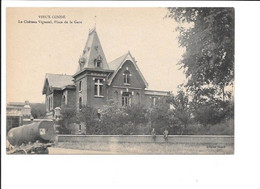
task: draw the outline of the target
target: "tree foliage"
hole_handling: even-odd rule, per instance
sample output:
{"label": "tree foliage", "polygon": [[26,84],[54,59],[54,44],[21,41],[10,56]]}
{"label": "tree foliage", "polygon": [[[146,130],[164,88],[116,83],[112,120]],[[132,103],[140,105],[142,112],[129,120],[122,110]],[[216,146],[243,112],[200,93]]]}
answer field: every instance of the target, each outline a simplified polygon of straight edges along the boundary
{"label": "tree foliage", "polygon": [[151,121],[151,127],[154,128],[157,134],[162,134],[165,129],[169,129],[171,125],[172,127],[173,121],[173,115],[168,106],[166,106],[166,104],[159,101],[160,102],[157,102],[155,106],[152,107],[150,111],[150,116],[149,114]]}
{"label": "tree foliage", "polygon": [[186,94],[181,90],[179,90],[176,96],[173,95],[172,94],[168,100],[168,104],[169,102],[172,106],[173,107],[172,110],[173,116],[179,121],[177,122],[179,125],[183,125],[185,127],[186,127],[190,120],[191,115],[190,114],[189,100],[187,94]]}
{"label": "tree foliage", "polygon": [[[136,105],[129,107],[122,107],[112,104],[103,107],[100,113],[102,115],[98,117],[98,110],[92,107],[84,106],[76,115],[75,109],[67,108],[62,111],[62,125],[61,132],[65,134],[71,133],[67,130],[71,128],[68,126],[72,123],[83,123],[86,127],[86,135],[150,135],[153,127],[157,135],[161,135],[166,128],[169,132],[169,134],[224,134],[232,132],[227,126],[225,122],[221,123],[225,118],[232,118],[232,114],[228,114],[231,112],[228,108],[221,108],[224,106],[217,106],[214,104],[196,104],[197,107],[189,100],[187,94],[180,90],[177,95],[173,95],[167,100],[167,104],[171,104],[173,108],[171,108],[164,103],[160,101],[154,106],[149,108]],[[233,108],[232,104],[226,104],[229,108]],[[217,123],[217,128],[211,128],[216,125]]]}
{"label": "tree foliage", "polygon": [[61,130],[58,132],[66,134],[70,133],[70,124],[75,123],[77,123],[78,122],[77,113],[76,107],[67,106],[63,106],[63,108],[61,110],[61,121],[60,119],[59,123],[61,127],[59,129]]}
{"label": "tree foliage", "polygon": [[179,33],[179,45],[187,50],[179,63],[185,71],[186,76],[188,79],[186,86],[190,91],[194,93],[193,95],[201,95],[201,93],[197,93],[198,88],[206,94],[211,94],[204,90],[214,90],[214,95],[220,95],[224,100],[225,92],[225,87],[233,84],[234,80],[234,8],[168,8],[169,13],[166,17],[173,18],[180,26],[176,28]]}
{"label": "tree foliage", "polygon": [[30,103],[32,117],[35,119],[40,119],[45,117],[46,112],[46,108],[44,103]]}

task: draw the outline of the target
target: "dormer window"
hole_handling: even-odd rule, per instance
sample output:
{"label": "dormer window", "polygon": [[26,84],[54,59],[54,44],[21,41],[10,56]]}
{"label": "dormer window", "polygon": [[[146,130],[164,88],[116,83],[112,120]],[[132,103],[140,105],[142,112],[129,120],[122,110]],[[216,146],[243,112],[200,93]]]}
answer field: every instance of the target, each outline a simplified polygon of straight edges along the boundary
{"label": "dormer window", "polygon": [[124,78],[124,84],[130,84],[130,73],[127,69],[123,74]]}
{"label": "dormer window", "polygon": [[95,67],[100,68],[102,68],[102,57],[99,55],[94,61]]}
{"label": "dormer window", "polygon": [[96,67],[101,67],[101,61],[97,60]]}

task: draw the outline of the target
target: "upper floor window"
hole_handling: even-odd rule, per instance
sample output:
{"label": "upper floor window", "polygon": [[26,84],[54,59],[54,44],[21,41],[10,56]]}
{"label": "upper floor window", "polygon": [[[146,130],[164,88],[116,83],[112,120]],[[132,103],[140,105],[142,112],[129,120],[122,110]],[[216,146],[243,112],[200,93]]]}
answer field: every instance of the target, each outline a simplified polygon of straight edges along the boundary
{"label": "upper floor window", "polygon": [[152,105],[155,106],[156,104],[157,98],[156,97],[152,97]]}
{"label": "upper floor window", "polygon": [[96,96],[103,97],[103,79],[95,79],[94,96],[95,95]]}
{"label": "upper floor window", "polygon": [[82,97],[80,97],[79,100],[79,109],[82,109]]}
{"label": "upper floor window", "polygon": [[127,69],[123,74],[124,78],[124,83],[126,84],[130,84],[130,73]]}
{"label": "upper floor window", "polygon": [[82,91],[82,81],[80,81],[79,84],[79,91]]}
{"label": "upper floor window", "polygon": [[140,104],[140,95],[137,91],[136,96],[136,103],[139,104]]}

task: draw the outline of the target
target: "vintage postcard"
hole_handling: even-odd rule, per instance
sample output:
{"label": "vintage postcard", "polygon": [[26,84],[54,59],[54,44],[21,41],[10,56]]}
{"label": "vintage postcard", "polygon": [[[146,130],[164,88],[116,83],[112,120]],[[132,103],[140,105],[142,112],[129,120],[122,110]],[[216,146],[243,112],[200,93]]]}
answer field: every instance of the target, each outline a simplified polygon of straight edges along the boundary
{"label": "vintage postcard", "polygon": [[41,8],[11,7],[6,9],[6,73],[7,77],[6,130],[6,154],[13,154],[234,154],[234,23],[235,15],[233,7],[211,8],[190,7],[130,8]]}

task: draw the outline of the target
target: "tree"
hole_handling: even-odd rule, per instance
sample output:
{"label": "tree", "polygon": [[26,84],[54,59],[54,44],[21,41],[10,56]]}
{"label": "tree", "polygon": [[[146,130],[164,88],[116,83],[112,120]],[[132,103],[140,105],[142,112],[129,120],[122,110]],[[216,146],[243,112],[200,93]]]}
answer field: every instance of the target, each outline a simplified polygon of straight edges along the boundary
{"label": "tree", "polygon": [[228,86],[233,85],[234,79],[234,8],[168,8],[168,13],[166,17],[175,19],[175,21],[181,25],[177,29],[179,32],[179,45],[187,50],[183,55],[181,60],[179,63],[183,69],[188,79],[186,86],[189,91],[194,95],[194,98],[199,98],[203,94],[207,96],[213,94],[208,92],[213,91],[214,96],[220,96],[224,102],[225,100],[225,87]]}
{"label": "tree", "polygon": [[46,112],[46,108],[44,103],[30,103],[31,111],[31,113],[34,119],[40,119],[45,117]]}
{"label": "tree", "polygon": [[186,128],[188,123],[189,123],[191,115],[190,114],[189,101],[188,96],[183,92],[185,91],[179,90],[176,96],[173,95],[172,94],[168,100],[168,104],[169,102],[171,104],[173,108],[172,107],[173,116],[178,119],[179,122]]}
{"label": "tree", "polygon": [[165,106],[167,105],[163,102],[163,99],[161,99],[157,101],[156,105],[152,106],[152,107],[149,112],[150,112],[148,116],[150,116],[151,122],[151,127],[154,128],[157,134],[163,134],[163,132],[165,129],[169,129],[170,126],[171,128],[172,120],[173,116],[171,111],[170,110],[169,106]]}

